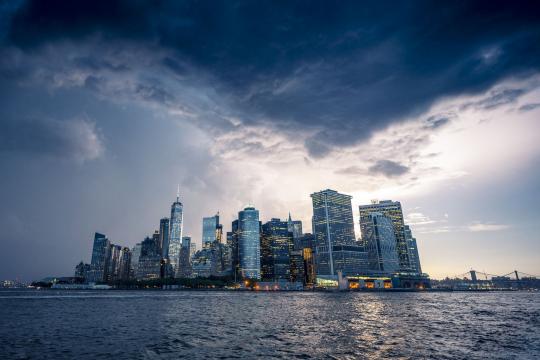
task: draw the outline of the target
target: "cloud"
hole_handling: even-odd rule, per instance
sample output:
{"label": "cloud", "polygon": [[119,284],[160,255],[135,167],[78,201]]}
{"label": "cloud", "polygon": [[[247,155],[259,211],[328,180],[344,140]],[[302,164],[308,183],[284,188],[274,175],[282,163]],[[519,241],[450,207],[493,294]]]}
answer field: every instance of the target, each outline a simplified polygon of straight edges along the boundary
{"label": "cloud", "polygon": [[518,98],[526,93],[526,89],[497,89],[490,92],[487,97],[481,100],[467,104],[464,108],[472,106],[476,109],[485,110],[491,110],[497,108],[501,106],[510,104],[515,103]]}
{"label": "cloud", "polygon": [[490,223],[474,222],[467,227],[468,231],[474,232],[497,231],[505,230],[510,228],[510,226],[509,225],[501,224]]}
{"label": "cloud", "polygon": [[428,216],[420,212],[414,212],[408,214],[405,219],[405,223],[409,224],[410,225],[424,225],[436,223],[437,221],[433,220]]}
{"label": "cloud", "polygon": [[55,157],[72,159],[82,162],[99,158],[105,151],[102,136],[96,128],[94,123],[85,119],[79,118],[63,121],[46,118],[29,118],[0,123],[0,152],[16,152],[31,153],[35,155],[46,155]]}
{"label": "cloud", "polygon": [[521,106],[520,105],[519,111],[530,111],[536,109],[540,107],[540,103],[527,103],[529,104],[525,104]]}
{"label": "cloud", "polygon": [[[76,5],[60,1],[27,1],[11,15],[4,38],[8,45],[22,50],[21,56],[39,57],[41,51],[73,43],[74,61],[59,69],[51,69],[51,61],[30,64],[38,73],[48,68],[55,83],[63,86],[81,81],[96,91],[127,88],[146,101],[203,114],[190,120],[202,127],[228,126],[223,116],[236,116],[243,125],[269,127],[275,131],[304,134],[298,139],[312,158],[322,159],[336,150],[350,148],[369,140],[373,134],[401,121],[421,115],[440,99],[461,94],[481,94],[509,76],[527,76],[540,70],[540,50],[529,45],[540,42],[540,17],[536,2],[505,3],[487,6],[474,3],[445,5],[445,11],[440,11],[439,5],[393,4],[393,12],[383,5],[350,3],[333,6],[322,3],[309,5],[309,13],[300,3],[240,2],[231,7],[227,1],[204,4],[190,2],[149,4],[125,1],[79,1]],[[522,94],[519,89],[508,89],[494,94],[476,105],[488,109],[512,102]],[[76,43],[96,42],[92,54],[77,54]],[[166,68],[170,75],[161,79],[149,79],[140,73],[145,71],[157,73]],[[427,126],[436,129],[448,123],[450,117],[439,117],[428,121]],[[3,66],[2,74],[26,74],[28,69]],[[137,61],[143,62],[147,69],[132,69]],[[104,50],[112,44],[118,49],[107,55]],[[456,22],[465,31],[453,31]],[[137,52],[128,49],[130,44],[137,44]]]}
{"label": "cloud", "polygon": [[384,175],[388,177],[393,177],[400,176],[410,171],[409,167],[400,164],[390,160],[377,160],[376,163],[368,168],[369,172],[375,174],[380,174]]}

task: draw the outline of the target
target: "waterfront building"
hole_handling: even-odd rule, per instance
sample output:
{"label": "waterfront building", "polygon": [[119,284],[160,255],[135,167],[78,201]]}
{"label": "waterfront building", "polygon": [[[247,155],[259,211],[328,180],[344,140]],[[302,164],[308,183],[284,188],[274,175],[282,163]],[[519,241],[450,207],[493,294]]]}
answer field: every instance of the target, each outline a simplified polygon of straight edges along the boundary
{"label": "waterfront building", "polygon": [[292,250],[289,255],[290,269],[290,282],[296,282],[305,283],[304,259],[302,250]]}
{"label": "waterfront building", "polygon": [[107,282],[111,282],[117,280],[118,271],[119,267],[120,254],[122,250],[121,246],[113,244],[110,244],[108,253],[109,257],[107,262],[106,279]]}
{"label": "waterfront building", "polygon": [[290,280],[291,275],[290,270],[290,253],[293,249],[293,234],[289,231],[288,222],[283,221],[273,217],[270,221],[262,225],[262,229],[260,245],[261,261],[261,277],[263,281],[267,281]]}
{"label": "waterfront building", "polygon": [[93,282],[101,282],[106,281],[108,261],[109,257],[110,243],[108,239],[105,235],[96,232],[94,236],[93,248],[92,252],[91,263],[91,268],[88,274],[88,281]]}
{"label": "waterfront building", "polygon": [[380,213],[371,213],[361,220],[363,223],[363,242],[366,249],[368,258],[369,270],[390,275],[399,270],[400,266],[398,256],[396,249],[396,240],[392,220]]}
{"label": "waterfront building", "polygon": [[299,220],[292,220],[290,212],[289,215],[287,223],[288,227],[288,231],[292,233],[293,235],[293,239],[296,239],[302,236],[303,232],[302,231],[302,222]]}
{"label": "waterfront building", "polygon": [[412,232],[408,224],[404,226],[405,239],[407,243],[409,254],[410,269],[415,273],[422,274],[418,249],[416,239],[412,236]]}
{"label": "waterfront building", "polygon": [[310,247],[306,247],[301,250],[303,259],[304,269],[304,285],[313,286],[316,282],[315,258],[313,249]]}
{"label": "waterfront building", "polygon": [[338,271],[341,271],[343,275],[356,275],[364,272],[367,268],[367,255],[363,249],[356,243],[355,238],[351,200],[351,196],[339,193],[333,190],[328,189],[311,194],[313,209],[312,227],[314,232],[316,268],[317,275],[336,276]]}
{"label": "waterfront building", "polygon": [[203,248],[216,241],[220,243],[222,242],[222,232],[223,228],[219,221],[219,213],[215,215],[210,217],[204,217],[203,221],[202,244]]}
{"label": "waterfront building", "polygon": [[180,252],[182,245],[183,216],[183,206],[179,199],[179,188],[178,190],[176,200],[171,206],[170,227],[169,243],[168,258],[171,268],[172,272],[171,276],[177,276],[176,274],[178,270],[180,261]]}
{"label": "waterfront building", "polygon": [[161,219],[160,218],[159,236],[160,234],[159,243],[160,247],[163,260],[168,258],[169,243],[170,229],[170,219],[166,217]]}
{"label": "waterfront building", "polygon": [[180,253],[180,260],[178,269],[177,273],[177,277],[187,278],[192,276],[192,257],[191,252],[192,246],[192,240],[190,236],[182,236],[182,243]]}
{"label": "waterfront building", "polygon": [[159,279],[161,276],[161,256],[158,245],[154,239],[147,236],[141,244],[141,250],[138,263],[137,272],[137,279],[144,280]]}
{"label": "waterfront building", "polygon": [[393,227],[396,240],[396,248],[398,255],[399,262],[401,270],[410,270],[409,250],[405,238],[404,225],[404,221],[401,203],[397,201],[386,200],[382,201],[373,200],[371,204],[359,206],[360,216],[360,226],[362,237],[362,241],[365,247],[366,238],[364,234],[367,230],[365,228],[371,222],[369,215],[372,213],[380,213],[392,220]]}
{"label": "waterfront building", "polygon": [[75,268],[75,272],[74,276],[81,279],[86,280],[91,270],[91,265],[83,262],[81,261]]}
{"label": "waterfront building", "polygon": [[141,254],[141,250],[142,244],[138,243],[132,248],[131,252],[130,271],[130,278],[136,278],[138,274],[138,270],[139,260]]}
{"label": "waterfront building", "polygon": [[241,278],[248,279],[253,279],[260,280],[261,276],[260,269],[261,269],[260,258],[260,232],[259,211],[252,206],[247,206],[246,208],[238,213],[237,234],[238,271]]}

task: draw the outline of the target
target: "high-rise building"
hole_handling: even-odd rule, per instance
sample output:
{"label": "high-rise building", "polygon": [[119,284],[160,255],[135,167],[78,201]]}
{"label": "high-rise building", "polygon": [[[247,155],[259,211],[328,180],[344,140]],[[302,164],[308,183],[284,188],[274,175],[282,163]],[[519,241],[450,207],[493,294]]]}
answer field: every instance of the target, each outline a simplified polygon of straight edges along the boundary
{"label": "high-rise building", "polygon": [[171,269],[173,277],[174,275],[175,277],[178,270],[180,259],[180,252],[182,245],[183,216],[183,206],[179,199],[179,188],[178,190],[176,200],[171,207],[170,226],[169,245],[168,256]]}
{"label": "high-rise building", "polygon": [[120,264],[120,255],[122,250],[121,246],[113,244],[109,244],[109,258],[107,262],[106,279],[107,282],[110,282],[118,280],[118,272]]}
{"label": "high-rise building", "polygon": [[289,215],[287,223],[289,232],[293,233],[293,238],[296,239],[302,236],[303,232],[302,231],[302,222],[299,220],[292,220],[290,212]]}
{"label": "high-rise building", "polygon": [[131,252],[130,271],[130,277],[132,278],[136,278],[138,274],[138,270],[139,260],[141,253],[142,243],[138,243],[132,248]]}
{"label": "high-rise building", "polygon": [[293,249],[293,234],[289,231],[288,222],[283,221],[273,217],[270,221],[262,225],[262,230],[260,243],[261,261],[261,277],[263,281],[274,281],[285,280],[289,281],[291,276],[290,271],[290,254]]}
{"label": "high-rise building", "polygon": [[367,269],[367,256],[361,247],[357,245],[355,238],[351,200],[351,196],[339,193],[333,190],[328,189],[311,194],[313,206],[313,214],[312,223],[315,240],[316,249],[315,253],[316,263],[316,271],[318,275],[325,275],[336,276],[338,271],[342,271],[342,275],[356,275],[361,273]]}
{"label": "high-rise building", "polygon": [[180,260],[178,269],[177,273],[177,277],[181,277],[186,278],[192,276],[192,256],[191,252],[192,244],[192,240],[190,236],[182,236],[182,244],[180,252]]}
{"label": "high-rise building", "polygon": [[168,257],[169,244],[170,228],[170,219],[166,217],[161,219],[160,220],[160,224],[159,231],[160,237],[159,239],[160,247],[162,250],[162,258],[167,259]]}
{"label": "high-rise building", "polygon": [[412,271],[416,273],[421,274],[422,272],[417,244],[416,239],[412,236],[412,232],[409,226],[405,225],[404,227],[405,239],[407,243],[409,252],[409,259],[411,272]]}
{"label": "high-rise building", "polygon": [[360,214],[360,226],[362,237],[362,241],[365,247],[366,240],[364,233],[367,231],[363,228],[371,221],[369,215],[371,213],[380,213],[392,220],[393,227],[396,240],[396,248],[401,270],[410,270],[409,252],[406,240],[405,241],[404,222],[401,202],[388,200],[380,201],[373,200],[371,204],[359,206]]}
{"label": "high-rise building", "polygon": [[303,250],[292,250],[289,255],[290,265],[290,282],[296,282],[305,283],[305,274],[304,265]]}
{"label": "high-rise building", "polygon": [[222,231],[223,227],[219,222],[219,213],[214,216],[208,217],[203,217],[202,247],[205,247],[212,243],[216,241],[220,243],[222,242]]}
{"label": "high-rise building", "polygon": [[361,220],[363,223],[363,242],[368,255],[368,262],[370,270],[387,274],[391,274],[399,270],[400,266],[396,249],[396,240],[392,220],[380,213],[371,213]]}
{"label": "high-rise building", "polygon": [[261,280],[260,248],[260,232],[259,211],[252,206],[248,206],[243,210],[238,213],[238,238],[237,242],[238,254],[238,270],[241,278],[250,279],[254,279]]}
{"label": "high-rise building", "polygon": [[76,267],[74,276],[85,280],[88,278],[88,274],[90,273],[91,269],[91,265],[89,264],[87,264],[81,261]]}
{"label": "high-rise building", "polygon": [[110,247],[110,243],[108,239],[105,235],[96,232],[94,238],[92,254],[91,261],[91,269],[88,275],[88,282],[102,282],[107,280],[107,271],[109,256]]}
{"label": "high-rise building", "polygon": [[161,276],[161,255],[157,244],[154,238],[146,237],[144,241],[141,244],[141,250],[138,263],[137,272],[137,279],[147,280],[154,279],[159,279]]}

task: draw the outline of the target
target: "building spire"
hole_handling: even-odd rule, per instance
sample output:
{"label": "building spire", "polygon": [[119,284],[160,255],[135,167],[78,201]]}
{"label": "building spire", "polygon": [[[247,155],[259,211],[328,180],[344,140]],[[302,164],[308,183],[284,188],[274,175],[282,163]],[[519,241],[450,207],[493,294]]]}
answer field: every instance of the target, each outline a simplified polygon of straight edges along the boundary
{"label": "building spire", "polygon": [[288,221],[291,222],[292,222],[291,214],[289,211]]}
{"label": "building spire", "polygon": [[177,202],[179,202],[179,198],[180,192],[179,183],[177,186]]}

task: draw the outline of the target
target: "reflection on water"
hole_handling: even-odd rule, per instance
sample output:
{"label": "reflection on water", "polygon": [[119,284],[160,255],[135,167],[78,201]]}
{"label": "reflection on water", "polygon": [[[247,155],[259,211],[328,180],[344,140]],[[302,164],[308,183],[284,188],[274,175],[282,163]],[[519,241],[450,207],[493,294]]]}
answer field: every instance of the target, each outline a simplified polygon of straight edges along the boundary
{"label": "reflection on water", "polygon": [[487,358],[540,358],[540,294],[520,292],[478,293],[307,293],[199,292],[120,291],[86,292],[52,291],[0,291],[0,359],[33,358],[173,359],[180,358],[252,358],[258,356],[288,358],[404,358],[464,359]]}

